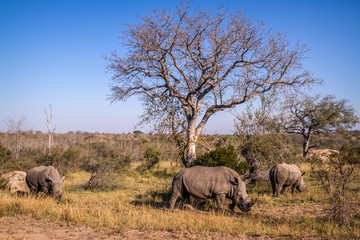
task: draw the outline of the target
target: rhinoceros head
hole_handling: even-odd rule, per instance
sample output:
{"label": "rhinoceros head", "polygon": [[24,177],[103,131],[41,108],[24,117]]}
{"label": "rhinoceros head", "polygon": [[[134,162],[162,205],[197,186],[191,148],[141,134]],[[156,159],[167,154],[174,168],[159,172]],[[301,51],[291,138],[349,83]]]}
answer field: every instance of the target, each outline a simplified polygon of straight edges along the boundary
{"label": "rhinoceros head", "polygon": [[245,212],[250,211],[252,206],[255,204],[256,200],[254,201],[252,201],[250,196],[247,194],[246,190],[246,186],[244,182],[236,179],[234,185],[234,193],[233,200],[234,202],[241,211]]}
{"label": "rhinoceros head", "polygon": [[60,199],[62,196],[62,183],[65,177],[65,176],[61,179],[52,178],[50,175],[47,180],[48,181],[50,186],[51,186],[50,190],[52,195],[57,199]]}
{"label": "rhinoceros head", "polygon": [[304,182],[303,175],[306,173],[304,172],[303,172],[300,177],[300,182],[298,186],[297,185],[297,190],[301,192],[305,191],[306,190],[306,186]]}

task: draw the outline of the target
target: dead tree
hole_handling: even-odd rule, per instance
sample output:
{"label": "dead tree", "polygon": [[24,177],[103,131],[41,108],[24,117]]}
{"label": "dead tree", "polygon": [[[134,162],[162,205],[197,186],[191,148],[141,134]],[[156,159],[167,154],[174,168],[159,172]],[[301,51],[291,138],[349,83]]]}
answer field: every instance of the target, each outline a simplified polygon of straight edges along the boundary
{"label": "dead tree", "polygon": [[56,124],[53,129],[51,128],[52,120],[52,114],[53,112],[51,104],[49,104],[50,113],[49,115],[45,107],[44,111],[46,116],[46,117],[48,133],[49,134],[48,145],[49,154],[50,154],[52,145],[53,145],[54,135],[54,133],[56,129]]}

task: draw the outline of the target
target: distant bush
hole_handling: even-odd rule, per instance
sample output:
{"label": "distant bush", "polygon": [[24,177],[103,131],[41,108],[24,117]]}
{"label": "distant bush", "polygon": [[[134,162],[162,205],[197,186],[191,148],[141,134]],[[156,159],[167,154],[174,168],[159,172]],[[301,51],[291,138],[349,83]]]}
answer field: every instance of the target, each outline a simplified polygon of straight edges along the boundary
{"label": "distant bush", "polygon": [[61,174],[65,174],[69,172],[72,172],[78,169],[80,165],[81,152],[80,149],[75,148],[71,147],[65,150],[63,150],[63,148],[57,146],[53,148],[52,148],[50,154],[48,151],[44,154],[38,157],[36,160],[37,165],[54,166]]}
{"label": "distant bush", "polygon": [[194,165],[207,166],[212,167],[221,166],[225,166],[230,168],[234,170],[240,174],[241,175],[245,173],[251,167],[249,163],[244,162],[240,162],[239,160],[236,152],[234,146],[230,145],[226,147],[219,147],[215,150],[204,154],[197,157],[198,158],[194,161]]}

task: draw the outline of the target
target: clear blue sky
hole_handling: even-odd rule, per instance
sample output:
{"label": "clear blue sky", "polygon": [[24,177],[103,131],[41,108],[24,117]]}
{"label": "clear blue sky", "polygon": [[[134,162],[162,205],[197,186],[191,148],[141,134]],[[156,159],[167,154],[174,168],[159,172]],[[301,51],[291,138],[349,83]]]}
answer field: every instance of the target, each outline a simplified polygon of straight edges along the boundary
{"label": "clear blue sky", "polygon": [[[0,131],[6,131],[4,120],[9,117],[18,119],[22,116],[26,116],[28,129],[46,131],[46,124],[44,110],[50,103],[53,108],[54,122],[57,127],[56,132],[78,131],[118,133],[134,131],[134,127],[142,110],[142,105],[136,97],[124,102],[112,104],[107,100],[111,75],[106,73],[104,57],[114,50],[120,50],[119,37],[126,28],[125,23],[136,23],[139,16],[143,16],[153,9],[169,8],[178,5],[180,1],[153,0],[123,1],[102,1],[82,0],[74,1],[0,0]],[[247,17],[253,17],[264,22],[275,31],[286,33],[290,42],[295,43],[299,40],[310,48],[305,64],[306,68],[325,81],[324,86],[314,88],[314,93],[333,94],[338,98],[347,98],[360,116],[360,1],[305,0],[301,1],[235,0],[199,0],[189,1],[208,9],[215,9],[220,3],[231,10],[244,11]],[[212,117],[205,128],[207,133],[232,133],[234,129],[233,116],[227,112]]]}

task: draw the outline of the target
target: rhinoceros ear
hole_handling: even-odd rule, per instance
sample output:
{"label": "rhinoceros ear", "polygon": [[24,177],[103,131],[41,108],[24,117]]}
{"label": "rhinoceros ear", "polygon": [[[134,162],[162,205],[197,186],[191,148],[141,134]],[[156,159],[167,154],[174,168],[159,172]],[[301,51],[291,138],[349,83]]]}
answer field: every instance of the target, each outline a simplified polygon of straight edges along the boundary
{"label": "rhinoceros ear", "polygon": [[301,176],[304,176],[306,172],[303,172]]}
{"label": "rhinoceros ear", "polygon": [[235,186],[238,186],[238,179],[236,178],[234,178],[234,181],[231,181],[230,179],[230,183]]}
{"label": "rhinoceros ear", "polygon": [[63,182],[65,178],[65,176],[63,176],[61,180],[61,182]]}
{"label": "rhinoceros ear", "polygon": [[53,181],[53,180],[49,175],[46,179],[46,181],[52,183]]}

